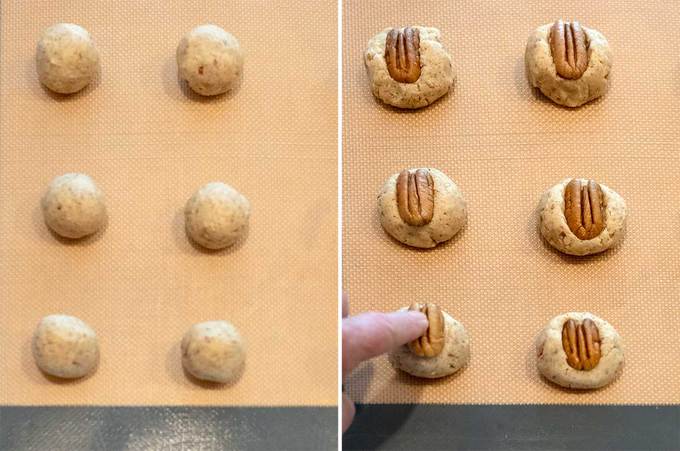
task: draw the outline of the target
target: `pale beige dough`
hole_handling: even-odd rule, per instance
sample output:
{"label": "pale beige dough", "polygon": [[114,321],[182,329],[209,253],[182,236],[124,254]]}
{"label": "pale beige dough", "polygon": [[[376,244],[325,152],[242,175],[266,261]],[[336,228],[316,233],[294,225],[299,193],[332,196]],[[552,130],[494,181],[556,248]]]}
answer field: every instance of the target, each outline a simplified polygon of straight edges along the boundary
{"label": "pale beige dough", "polygon": [[49,228],[62,237],[74,239],[81,238],[95,233],[106,223],[106,209],[102,193],[91,178],[85,174],[67,173],[54,179],[50,184],[47,191],[42,200],[42,209],[45,221]]}
{"label": "pale beige dough", "polygon": [[227,321],[208,321],[193,325],[185,335],[181,343],[182,361],[184,368],[192,375],[198,379],[221,383],[233,382],[239,378],[244,368],[246,355],[246,348],[242,338],[235,327]]}
{"label": "pale beige dough", "polygon": [[196,27],[184,36],[179,43],[176,54],[180,78],[187,81],[192,90],[200,95],[209,96],[222,94],[231,90],[237,86],[243,73],[244,56],[239,43],[235,37],[218,26],[208,24]]}
{"label": "pale beige dough", "polygon": [[385,52],[386,37],[392,28],[387,28],[370,39],[364,58],[367,69],[373,95],[388,104],[400,108],[414,109],[427,106],[446,94],[454,83],[455,75],[451,61],[451,57],[440,42],[440,30],[431,27],[413,26],[419,30],[420,38],[420,52],[421,74],[418,80],[413,83],[401,83],[394,80],[389,74],[384,56]]}
{"label": "pale beige dough", "polygon": [[532,86],[539,88],[543,94],[558,104],[570,107],[578,107],[605,94],[609,85],[609,76],[612,65],[612,53],[605,37],[599,31],[582,26],[589,42],[589,61],[587,69],[580,78],[573,80],[562,78],[557,73],[553,59],[549,41],[550,28],[554,24],[550,23],[539,27],[529,36],[525,52],[525,61],[528,78]]}
{"label": "pale beige dough", "polygon": [[[413,354],[407,345],[401,346],[388,355],[389,362],[396,368],[417,377],[428,378],[438,378],[447,376],[456,372],[469,363],[471,353],[470,348],[470,339],[466,330],[462,324],[453,318],[447,312],[442,312],[444,316],[446,337],[443,350],[437,355],[433,357],[423,357]],[[400,311],[405,311],[409,308],[405,308]]]}
{"label": "pale beige dough", "polygon": [[75,24],[59,23],[45,30],[37,46],[36,57],[37,70],[40,82],[55,93],[69,94],[79,91],[89,84],[97,74],[99,66],[99,53],[89,33],[83,28]]}
{"label": "pale beige dough", "polygon": [[[604,197],[603,201],[605,206],[605,227],[599,236],[589,240],[581,240],[569,229],[564,212],[565,208],[564,193],[567,184],[573,179],[567,178],[551,188],[543,195],[539,204],[540,226],[541,233],[548,243],[560,251],[567,254],[581,256],[599,253],[611,248],[620,242],[625,234],[626,213],[626,203],[620,195],[603,184],[600,184]],[[583,183],[587,183],[587,179],[580,179]]]}
{"label": "pale beige dough", "polygon": [[[539,372],[547,379],[561,386],[574,389],[593,389],[602,387],[612,382],[619,374],[622,369],[624,361],[624,352],[621,338],[612,325],[591,313],[585,312],[570,312],[554,317],[536,339],[537,364]],[[597,327],[601,341],[600,349],[601,353],[601,358],[598,364],[592,369],[588,371],[573,369],[567,362],[562,343],[562,330],[564,323],[570,319],[580,322],[587,318],[592,320]]]}
{"label": "pale beige dough", "polygon": [[91,373],[97,365],[99,358],[99,348],[97,336],[91,327],[78,318],[66,315],[57,314],[44,317],[38,325],[33,336],[32,347],[33,356],[38,367],[44,372],[50,375],[62,378],[79,378]]}
{"label": "pale beige dough", "polygon": [[[458,187],[448,176],[436,169],[428,168],[434,182],[434,212],[431,222],[422,226],[412,226],[403,221],[399,214],[396,196],[396,184],[399,173],[393,174],[385,183],[378,197],[378,206],[381,224],[385,231],[399,241],[407,245],[420,248],[431,248],[442,242],[449,240],[462,229],[467,220],[466,203],[461,192]],[[414,171],[418,168],[414,168],[410,171]]]}

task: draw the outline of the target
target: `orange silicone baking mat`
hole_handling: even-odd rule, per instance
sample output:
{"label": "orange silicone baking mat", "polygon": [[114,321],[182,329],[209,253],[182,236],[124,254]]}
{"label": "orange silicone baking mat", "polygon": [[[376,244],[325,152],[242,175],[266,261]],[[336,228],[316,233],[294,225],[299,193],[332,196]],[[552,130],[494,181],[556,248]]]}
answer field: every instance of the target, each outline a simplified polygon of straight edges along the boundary
{"label": "orange silicone baking mat", "polygon": [[[472,339],[472,357],[469,366],[456,375],[436,381],[420,380],[395,371],[383,356],[359,367],[347,384],[352,399],[365,403],[680,403],[680,360],[674,358],[680,345],[680,239],[680,185],[676,182],[680,171],[680,10],[669,1],[412,1],[390,2],[348,0],[344,1],[343,199],[343,278],[353,314],[368,310],[391,311],[418,300],[438,303],[467,327]],[[576,110],[559,107],[529,87],[524,68],[524,46],[532,29],[561,17],[579,19],[584,25],[600,30],[609,40],[614,56],[611,91],[603,98]],[[401,111],[385,106],[372,97],[362,57],[369,39],[387,26],[423,25],[439,28],[458,76],[453,92],[431,106],[417,111]],[[533,339],[552,317],[566,311],[590,311],[614,324],[624,341],[627,361],[621,377],[607,388],[586,393],[564,391],[543,381],[535,368]],[[439,167],[459,185],[468,203],[468,226],[453,240],[432,250],[411,249],[391,239],[380,227],[376,197],[386,177],[407,167]],[[536,208],[542,192],[565,177],[591,177],[616,190],[626,199],[629,211],[627,236],[621,246],[603,254],[585,258],[567,257],[553,250],[539,237]]]}
{"label": "orange silicone baking mat", "polygon": [[[336,405],[337,396],[337,5],[312,0],[270,1],[21,1],[1,2],[0,113],[0,404],[267,405]],[[237,36],[245,53],[244,77],[240,89],[231,95],[207,99],[191,94],[178,82],[175,53],[180,37],[194,26],[211,21]],[[59,311],[80,317],[94,328],[100,337],[101,363],[95,375],[77,382],[57,383],[48,380],[35,368],[30,351],[31,334],[41,316]],[[52,95],[39,85],[35,71],[35,45],[45,27],[62,21],[78,23],[90,31],[101,53],[101,76],[90,88],[69,98]],[[243,243],[223,252],[204,252],[189,244],[184,233],[183,206],[197,187],[216,179],[233,185],[250,200],[252,211],[249,234]],[[41,195],[52,178],[68,171],[89,173],[105,193],[109,216],[108,227],[97,237],[76,243],[60,242],[45,228],[39,207]],[[195,384],[183,375],[178,343],[193,322],[224,318],[234,323],[248,343],[246,371],[234,386],[217,388]]]}

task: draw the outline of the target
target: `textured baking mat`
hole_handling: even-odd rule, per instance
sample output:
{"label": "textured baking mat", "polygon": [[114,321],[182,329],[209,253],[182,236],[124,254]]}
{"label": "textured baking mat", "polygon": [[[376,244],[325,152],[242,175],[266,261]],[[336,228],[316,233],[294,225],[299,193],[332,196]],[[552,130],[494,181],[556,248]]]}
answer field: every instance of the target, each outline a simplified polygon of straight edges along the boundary
{"label": "textured baking mat", "polygon": [[[391,311],[417,300],[437,302],[467,327],[472,339],[472,358],[468,367],[452,377],[434,381],[415,379],[392,369],[384,356],[359,367],[347,384],[351,398],[363,403],[590,403],[639,404],[680,402],[680,361],[672,357],[680,346],[680,309],[678,281],[680,277],[680,188],[676,182],[680,167],[680,129],[678,99],[680,95],[680,10],[666,1],[554,1],[532,2],[500,1],[402,1],[387,8],[379,1],[345,0],[344,5],[343,277],[353,313],[369,310]],[[573,18],[604,33],[613,48],[614,60],[611,89],[607,97],[575,110],[558,107],[529,87],[524,70],[524,48],[528,35],[536,27],[560,17]],[[427,109],[411,112],[385,107],[371,96],[362,56],[369,38],[384,27],[411,24],[439,27],[458,75],[454,91]],[[561,390],[542,380],[535,368],[533,339],[552,317],[562,312],[588,310],[612,322],[624,339],[627,363],[621,378],[605,389],[583,394]],[[413,250],[387,237],[380,225],[375,200],[384,179],[405,167],[436,166],[457,182],[468,202],[469,225],[452,241],[433,250]],[[536,206],[543,191],[569,175],[594,178],[617,190],[629,204],[629,225],[624,244],[610,252],[587,258],[563,257],[542,241],[537,229]]]}
{"label": "textured baking mat", "polygon": [[[0,127],[0,404],[151,405],[336,405],[337,395],[337,73],[337,9],[333,4],[299,0],[275,2],[249,1],[71,1],[67,2],[5,1],[1,9]],[[181,36],[196,25],[212,21],[236,35],[246,54],[243,84],[235,94],[212,99],[198,98],[178,83],[174,51]],[[63,20],[79,23],[91,32],[101,52],[101,78],[83,92],[66,98],[52,95],[39,85],[34,67],[35,45],[44,27]],[[102,358],[96,374],[84,380],[67,383],[50,382],[35,368],[30,351],[30,337],[39,318],[55,311],[79,316],[99,334]],[[247,240],[224,252],[203,252],[185,240],[182,209],[188,197],[202,184],[215,180],[227,181],[249,198],[253,209]],[[66,243],[53,237],[42,223],[39,199],[52,177],[70,171],[90,173],[105,194],[110,218],[106,231],[84,242]],[[182,372],[179,350],[180,337],[194,322],[222,318],[233,321],[249,344],[244,377],[231,387],[215,388],[192,383]],[[308,20],[308,11],[315,10],[315,20]]]}

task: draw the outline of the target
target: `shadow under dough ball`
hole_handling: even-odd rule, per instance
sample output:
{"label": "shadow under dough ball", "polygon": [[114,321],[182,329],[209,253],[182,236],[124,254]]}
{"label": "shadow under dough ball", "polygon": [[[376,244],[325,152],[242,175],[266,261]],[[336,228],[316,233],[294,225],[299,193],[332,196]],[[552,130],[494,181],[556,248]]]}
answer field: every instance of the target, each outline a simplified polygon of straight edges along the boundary
{"label": "shadow under dough ball", "polygon": [[228,383],[233,382],[239,378],[243,370],[246,356],[246,347],[236,328],[230,323],[226,321],[208,321],[193,325],[185,335],[181,343],[182,361],[183,367],[192,375],[198,379],[221,383]]}
{"label": "shadow under dough ball", "polygon": [[79,91],[88,85],[97,74],[99,66],[99,53],[88,31],[78,25],[65,23],[59,23],[46,29],[37,45],[36,56],[37,70],[40,82],[52,91],[63,94],[70,94]]}
{"label": "shadow under dough ball", "polygon": [[44,372],[50,375],[62,378],[80,378],[92,372],[97,365],[99,358],[99,349],[98,340],[93,329],[81,320],[72,316],[56,314],[44,317],[38,325],[33,336],[32,351],[37,366]]}
{"label": "shadow under dough ball", "polygon": [[45,221],[49,228],[62,237],[73,239],[81,238],[95,233],[102,227],[106,220],[106,209],[102,193],[91,178],[85,174],[69,173],[55,178],[50,184],[42,200],[42,209]]}
{"label": "shadow under dough ball", "polygon": [[182,38],[178,46],[176,55],[180,79],[186,80],[192,90],[198,94],[205,96],[211,96],[225,93],[237,86],[243,72],[244,56],[238,41],[234,36],[217,26],[209,24],[199,26],[193,29]]}

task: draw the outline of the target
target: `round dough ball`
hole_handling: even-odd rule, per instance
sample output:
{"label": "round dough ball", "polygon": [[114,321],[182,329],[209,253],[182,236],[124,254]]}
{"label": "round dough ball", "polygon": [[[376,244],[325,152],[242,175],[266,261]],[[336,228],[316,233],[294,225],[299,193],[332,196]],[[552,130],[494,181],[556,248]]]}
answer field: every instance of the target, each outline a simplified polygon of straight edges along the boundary
{"label": "round dough ball", "polygon": [[62,237],[76,239],[95,233],[102,227],[106,220],[106,210],[102,193],[91,178],[85,174],[67,173],[54,179],[50,184],[48,190],[42,200],[42,208],[45,221],[49,228]]}
{"label": "round dough ball", "polygon": [[[547,379],[561,386],[574,389],[592,389],[602,387],[610,383],[617,377],[623,366],[624,360],[624,352],[621,338],[612,325],[591,313],[583,312],[570,312],[554,317],[536,339],[536,349],[538,357],[537,364],[539,372]],[[562,344],[562,330],[565,322],[571,319],[580,323],[586,318],[592,320],[597,327],[601,341],[600,347],[601,357],[599,363],[590,370],[578,370],[570,366],[567,362],[567,357]]]}
{"label": "round dough ball", "polygon": [[212,25],[202,25],[195,28],[182,38],[177,49],[177,61],[180,78],[187,81],[192,90],[200,95],[209,96],[225,93],[237,85],[243,70],[244,57],[238,41],[235,37],[218,26]]}
{"label": "round dough ball", "polygon": [[[570,230],[565,215],[564,191],[572,178],[567,178],[551,188],[543,195],[539,204],[540,224],[541,233],[551,246],[566,254],[581,256],[602,252],[614,246],[620,242],[625,234],[626,210],[626,203],[620,195],[603,184],[599,184],[603,194],[603,202],[605,209],[604,217],[605,221],[604,228],[598,237],[587,240],[581,240]],[[587,183],[587,179],[580,179],[582,183]]]}
{"label": "round dough ball", "polygon": [[[434,210],[432,220],[427,224],[420,226],[414,226],[407,223],[400,216],[397,203],[397,180],[399,173],[393,174],[385,183],[378,197],[378,206],[381,224],[385,231],[399,241],[407,245],[420,248],[431,248],[442,242],[449,240],[463,228],[467,221],[466,203],[461,192],[455,183],[447,176],[437,169],[427,168],[432,176],[434,184]],[[409,171],[415,171],[419,168],[413,168]]]}
{"label": "round dough ball", "polygon": [[75,24],[59,23],[45,30],[37,46],[36,60],[39,79],[41,83],[54,92],[65,94],[74,93],[82,89],[92,81],[98,72],[99,60],[99,53],[89,33],[83,28]]}
{"label": "round dough ball", "polygon": [[227,383],[235,381],[241,374],[245,364],[246,350],[245,345],[237,330],[231,323],[224,321],[209,321],[193,325],[185,335],[181,343],[182,359],[183,366],[190,374],[199,379],[221,383]]}
{"label": "round dough ball", "polygon": [[235,189],[225,183],[213,182],[202,187],[188,200],[185,209],[186,232],[193,241],[209,249],[222,249],[232,245],[245,235],[248,227],[250,212],[250,205],[247,199]]}
{"label": "round dough ball", "polygon": [[388,27],[370,39],[364,58],[367,69],[373,95],[388,104],[399,108],[416,109],[430,105],[448,92],[455,80],[455,75],[451,61],[451,57],[440,42],[440,30],[430,27],[414,26],[413,29],[418,29],[420,38],[420,57],[421,73],[417,81],[413,83],[402,83],[395,80],[390,76],[385,59],[385,50],[387,34],[393,29]]}
{"label": "round dough ball", "polygon": [[84,321],[72,316],[56,314],[44,317],[38,325],[33,336],[32,349],[34,358],[37,365],[42,371],[50,375],[62,378],[77,378],[82,377],[93,371],[99,361],[99,346],[95,332]]}
{"label": "round dough ball", "polygon": [[[446,336],[443,350],[437,355],[433,357],[422,357],[414,354],[406,344],[389,353],[388,358],[393,367],[417,377],[428,378],[438,378],[447,376],[456,372],[469,362],[471,353],[470,348],[470,339],[466,330],[462,324],[453,318],[447,312],[443,312]],[[405,307],[402,311],[409,310]]]}
{"label": "round dough ball", "polygon": [[612,65],[612,54],[606,38],[599,31],[582,26],[589,43],[589,61],[587,69],[580,78],[572,80],[563,78],[558,75],[554,63],[549,41],[550,30],[553,22],[539,27],[529,36],[525,52],[525,61],[528,78],[532,86],[539,88],[543,94],[558,104],[570,107],[578,107],[605,94],[609,85],[609,75]]}

